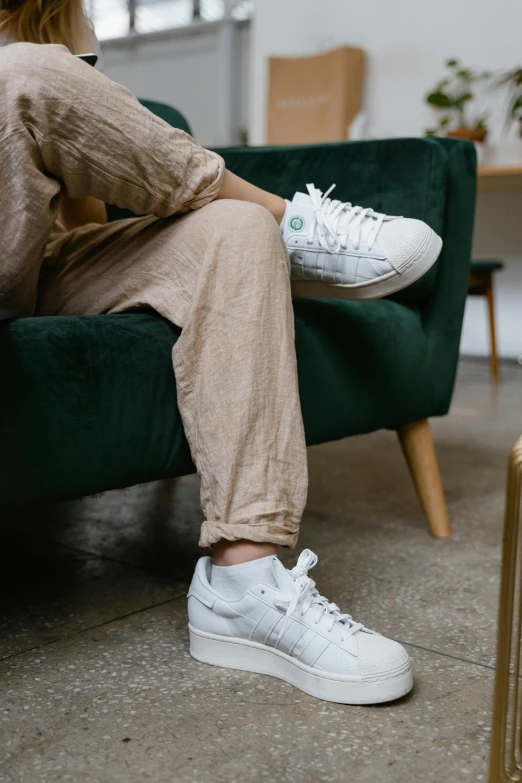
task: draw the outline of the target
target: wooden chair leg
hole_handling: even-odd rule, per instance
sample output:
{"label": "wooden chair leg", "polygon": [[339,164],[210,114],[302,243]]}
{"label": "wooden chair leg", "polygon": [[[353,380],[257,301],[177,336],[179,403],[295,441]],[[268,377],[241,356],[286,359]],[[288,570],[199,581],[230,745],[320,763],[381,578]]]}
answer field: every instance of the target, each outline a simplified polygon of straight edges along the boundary
{"label": "wooden chair leg", "polygon": [[427,420],[421,420],[401,427],[398,431],[398,437],[421,503],[426,514],[430,531],[435,538],[448,538],[451,533],[436,454],[429,424]]}
{"label": "wooden chair leg", "polygon": [[497,352],[495,315],[493,285],[493,276],[491,273],[486,293],[489,319],[490,337],[490,366],[491,376],[494,383],[498,384],[500,380],[499,366]]}

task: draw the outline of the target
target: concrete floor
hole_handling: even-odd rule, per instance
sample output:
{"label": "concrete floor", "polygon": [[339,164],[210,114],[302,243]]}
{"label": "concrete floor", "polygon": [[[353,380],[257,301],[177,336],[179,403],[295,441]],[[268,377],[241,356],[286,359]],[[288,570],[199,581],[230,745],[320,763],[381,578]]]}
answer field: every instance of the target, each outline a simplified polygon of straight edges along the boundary
{"label": "concrete floor", "polygon": [[[300,543],[320,555],[314,575],[324,593],[366,624],[405,643],[414,663],[416,683],[413,693],[395,704],[376,707],[348,707],[320,702],[272,678],[203,666],[188,655],[185,601],[188,580],[198,554],[197,535],[200,518],[196,478],[139,487],[25,515],[2,529],[0,576],[3,600],[0,640],[0,781],[96,783],[215,783],[249,783],[271,778],[290,783],[325,781],[486,781],[495,641],[500,547],[506,461],[509,450],[522,429],[522,367],[505,366],[500,390],[491,389],[486,364],[466,360],[461,366],[452,414],[432,423],[454,531],[451,541],[435,541],[429,536],[394,434],[382,432],[310,449],[311,488]],[[292,564],[296,555],[288,552],[284,559]]]}

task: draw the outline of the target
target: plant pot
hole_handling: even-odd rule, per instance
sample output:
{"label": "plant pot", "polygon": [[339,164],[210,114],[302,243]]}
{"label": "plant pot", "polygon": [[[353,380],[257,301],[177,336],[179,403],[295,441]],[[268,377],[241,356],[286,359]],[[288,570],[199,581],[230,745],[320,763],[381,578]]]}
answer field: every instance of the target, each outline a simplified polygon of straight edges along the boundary
{"label": "plant pot", "polygon": [[447,132],[447,136],[450,137],[464,139],[474,143],[481,143],[485,142],[488,133],[487,129],[479,129],[467,127],[461,127]]}

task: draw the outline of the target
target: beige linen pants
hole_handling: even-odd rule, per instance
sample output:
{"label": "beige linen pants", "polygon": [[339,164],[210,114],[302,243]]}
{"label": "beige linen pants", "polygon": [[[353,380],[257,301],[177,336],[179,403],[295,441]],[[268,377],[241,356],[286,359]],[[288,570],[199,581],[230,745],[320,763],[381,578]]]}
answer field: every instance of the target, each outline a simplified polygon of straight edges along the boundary
{"label": "beige linen pants", "polygon": [[[201,500],[205,517],[200,542],[204,547],[224,538],[295,545],[307,489],[307,461],[298,392],[288,257],[275,220],[263,207],[243,202],[216,200],[225,167],[220,157],[200,147],[188,134],[172,128],[140,106],[132,94],[70,55],[64,47],[14,44],[0,50],[0,307],[16,307],[22,315],[56,315],[118,313],[149,306],[183,329],[172,353],[181,415],[201,481]],[[62,192],[76,199],[89,195],[151,216],[104,225],[90,225],[64,234],[52,233]]]}

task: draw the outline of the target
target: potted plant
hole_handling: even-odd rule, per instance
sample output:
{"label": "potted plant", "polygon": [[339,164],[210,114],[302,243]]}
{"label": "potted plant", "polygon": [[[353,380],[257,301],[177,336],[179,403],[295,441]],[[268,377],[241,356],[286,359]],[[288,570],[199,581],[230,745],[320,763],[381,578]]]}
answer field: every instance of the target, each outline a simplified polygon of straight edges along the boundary
{"label": "potted plant", "polygon": [[512,122],[518,123],[519,130],[519,134],[522,138],[522,68],[518,67],[503,75],[497,84],[501,87],[507,87],[508,91],[507,116],[507,120],[508,124]]}
{"label": "potted plant", "polygon": [[471,112],[472,102],[476,100],[476,87],[485,84],[491,77],[490,72],[479,72],[463,67],[457,59],[450,59],[445,64],[450,73],[438,83],[425,99],[428,104],[439,112],[439,120],[436,126],[427,130],[426,135],[446,135],[466,139],[473,142],[484,142],[487,135],[487,128],[486,123],[488,115],[484,112]]}

